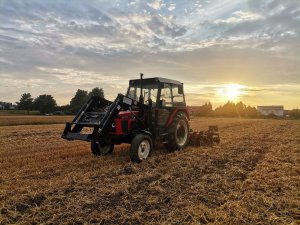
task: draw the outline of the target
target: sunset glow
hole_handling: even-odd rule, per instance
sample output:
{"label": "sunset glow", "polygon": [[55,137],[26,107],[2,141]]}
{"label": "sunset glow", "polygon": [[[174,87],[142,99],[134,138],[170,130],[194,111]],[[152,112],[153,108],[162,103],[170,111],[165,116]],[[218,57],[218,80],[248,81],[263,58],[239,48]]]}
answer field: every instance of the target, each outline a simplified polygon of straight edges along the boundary
{"label": "sunset glow", "polygon": [[217,94],[218,92],[219,97],[223,98],[226,101],[237,101],[244,93],[243,88],[244,90],[245,86],[237,84],[225,84],[225,85],[217,89]]}

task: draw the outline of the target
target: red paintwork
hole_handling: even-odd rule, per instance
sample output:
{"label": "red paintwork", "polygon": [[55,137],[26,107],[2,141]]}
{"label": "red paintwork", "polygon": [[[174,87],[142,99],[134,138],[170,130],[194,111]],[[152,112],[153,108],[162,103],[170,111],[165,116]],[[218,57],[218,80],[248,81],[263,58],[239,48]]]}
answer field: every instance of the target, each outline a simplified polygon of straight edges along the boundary
{"label": "red paintwork", "polygon": [[139,113],[139,111],[132,111],[132,113],[129,111],[120,111],[118,115],[118,117],[125,116],[131,116],[133,112],[134,115],[138,115]]}
{"label": "red paintwork", "polygon": [[116,119],[115,120],[115,126],[116,126],[115,130],[115,134],[119,135],[123,134],[121,124],[122,119],[118,118]]}
{"label": "red paintwork", "polygon": [[132,111],[132,113],[129,111],[123,111],[119,112],[118,116],[115,120],[116,131],[113,133],[116,135],[123,135],[127,133],[125,132],[123,132],[122,129],[122,121],[126,120],[128,124],[128,130],[131,130],[131,125],[133,121],[136,121],[132,114],[136,115],[137,116],[139,112],[140,111]]}
{"label": "red paintwork", "polygon": [[[124,135],[127,133],[122,131],[122,121],[126,120],[128,124],[128,129],[130,132],[131,128],[132,122],[136,121],[135,117],[134,119],[132,114],[133,113],[133,114],[137,116],[139,113],[139,111],[131,111],[133,112],[132,113],[130,111],[122,111],[120,112],[119,112],[118,116],[115,120],[116,131],[112,134],[117,135]],[[169,127],[172,123],[176,114],[179,112],[181,112],[185,113],[188,119],[189,120],[190,120],[188,110],[187,112],[187,108],[177,108],[171,113],[167,121],[166,126],[167,127]]]}
{"label": "red paintwork", "polygon": [[187,112],[187,108],[178,108],[174,110],[170,115],[167,122],[166,127],[169,127],[172,123],[176,114],[179,112],[181,112],[185,113],[188,119],[189,120],[190,120],[188,110]]}

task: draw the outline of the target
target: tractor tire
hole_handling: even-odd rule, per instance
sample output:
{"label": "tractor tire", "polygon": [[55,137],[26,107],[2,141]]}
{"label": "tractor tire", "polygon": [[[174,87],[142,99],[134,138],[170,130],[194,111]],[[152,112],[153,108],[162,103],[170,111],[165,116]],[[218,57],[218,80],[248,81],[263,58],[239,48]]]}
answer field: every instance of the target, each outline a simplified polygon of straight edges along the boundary
{"label": "tractor tire", "polygon": [[174,118],[173,122],[170,126],[168,130],[167,141],[164,145],[167,150],[171,152],[185,148],[188,143],[189,139],[189,123],[187,117],[184,113],[178,113]]}
{"label": "tractor tire", "polygon": [[112,153],[114,148],[114,144],[102,145],[99,143],[95,142],[91,142],[91,149],[92,153],[96,156],[107,155]]}
{"label": "tractor tire", "polygon": [[133,139],[131,143],[131,147],[129,153],[131,161],[134,162],[138,163],[144,160],[150,155],[152,148],[152,140],[150,136],[145,134],[137,134]]}

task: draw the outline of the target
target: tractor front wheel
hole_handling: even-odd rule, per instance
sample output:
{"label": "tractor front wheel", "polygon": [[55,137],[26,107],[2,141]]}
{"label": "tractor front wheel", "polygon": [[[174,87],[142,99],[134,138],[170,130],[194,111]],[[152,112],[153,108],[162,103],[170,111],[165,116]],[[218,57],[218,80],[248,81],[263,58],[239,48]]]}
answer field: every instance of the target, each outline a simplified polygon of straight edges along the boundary
{"label": "tractor front wheel", "polygon": [[94,155],[98,156],[103,155],[107,155],[112,153],[114,148],[114,144],[102,144],[98,142],[92,142],[91,145],[91,150]]}
{"label": "tractor front wheel", "polygon": [[137,134],[133,139],[131,143],[131,147],[129,152],[130,158],[132,162],[136,162],[138,163],[144,160],[149,156],[152,149],[152,140],[150,136],[145,134]]}
{"label": "tractor front wheel", "polygon": [[166,150],[167,148],[170,152],[182,149],[183,148],[188,144],[189,134],[189,125],[188,120],[185,114],[183,113],[178,113],[174,118],[173,122],[168,130],[167,141],[166,145],[165,143]]}

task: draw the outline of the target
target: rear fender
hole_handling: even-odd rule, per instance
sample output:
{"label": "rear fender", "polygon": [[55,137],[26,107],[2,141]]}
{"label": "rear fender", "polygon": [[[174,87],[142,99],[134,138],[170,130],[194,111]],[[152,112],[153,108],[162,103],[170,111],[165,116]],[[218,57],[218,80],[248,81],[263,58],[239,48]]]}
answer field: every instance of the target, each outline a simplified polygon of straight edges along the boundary
{"label": "rear fender", "polygon": [[170,115],[167,121],[166,126],[167,128],[171,125],[173,121],[175,116],[180,112],[184,113],[187,117],[189,121],[190,119],[189,114],[187,108],[176,108],[178,109],[174,109],[172,113]]}
{"label": "rear fender", "polygon": [[149,131],[145,130],[141,130],[141,133],[146,134],[150,136],[152,139],[152,133]]}

